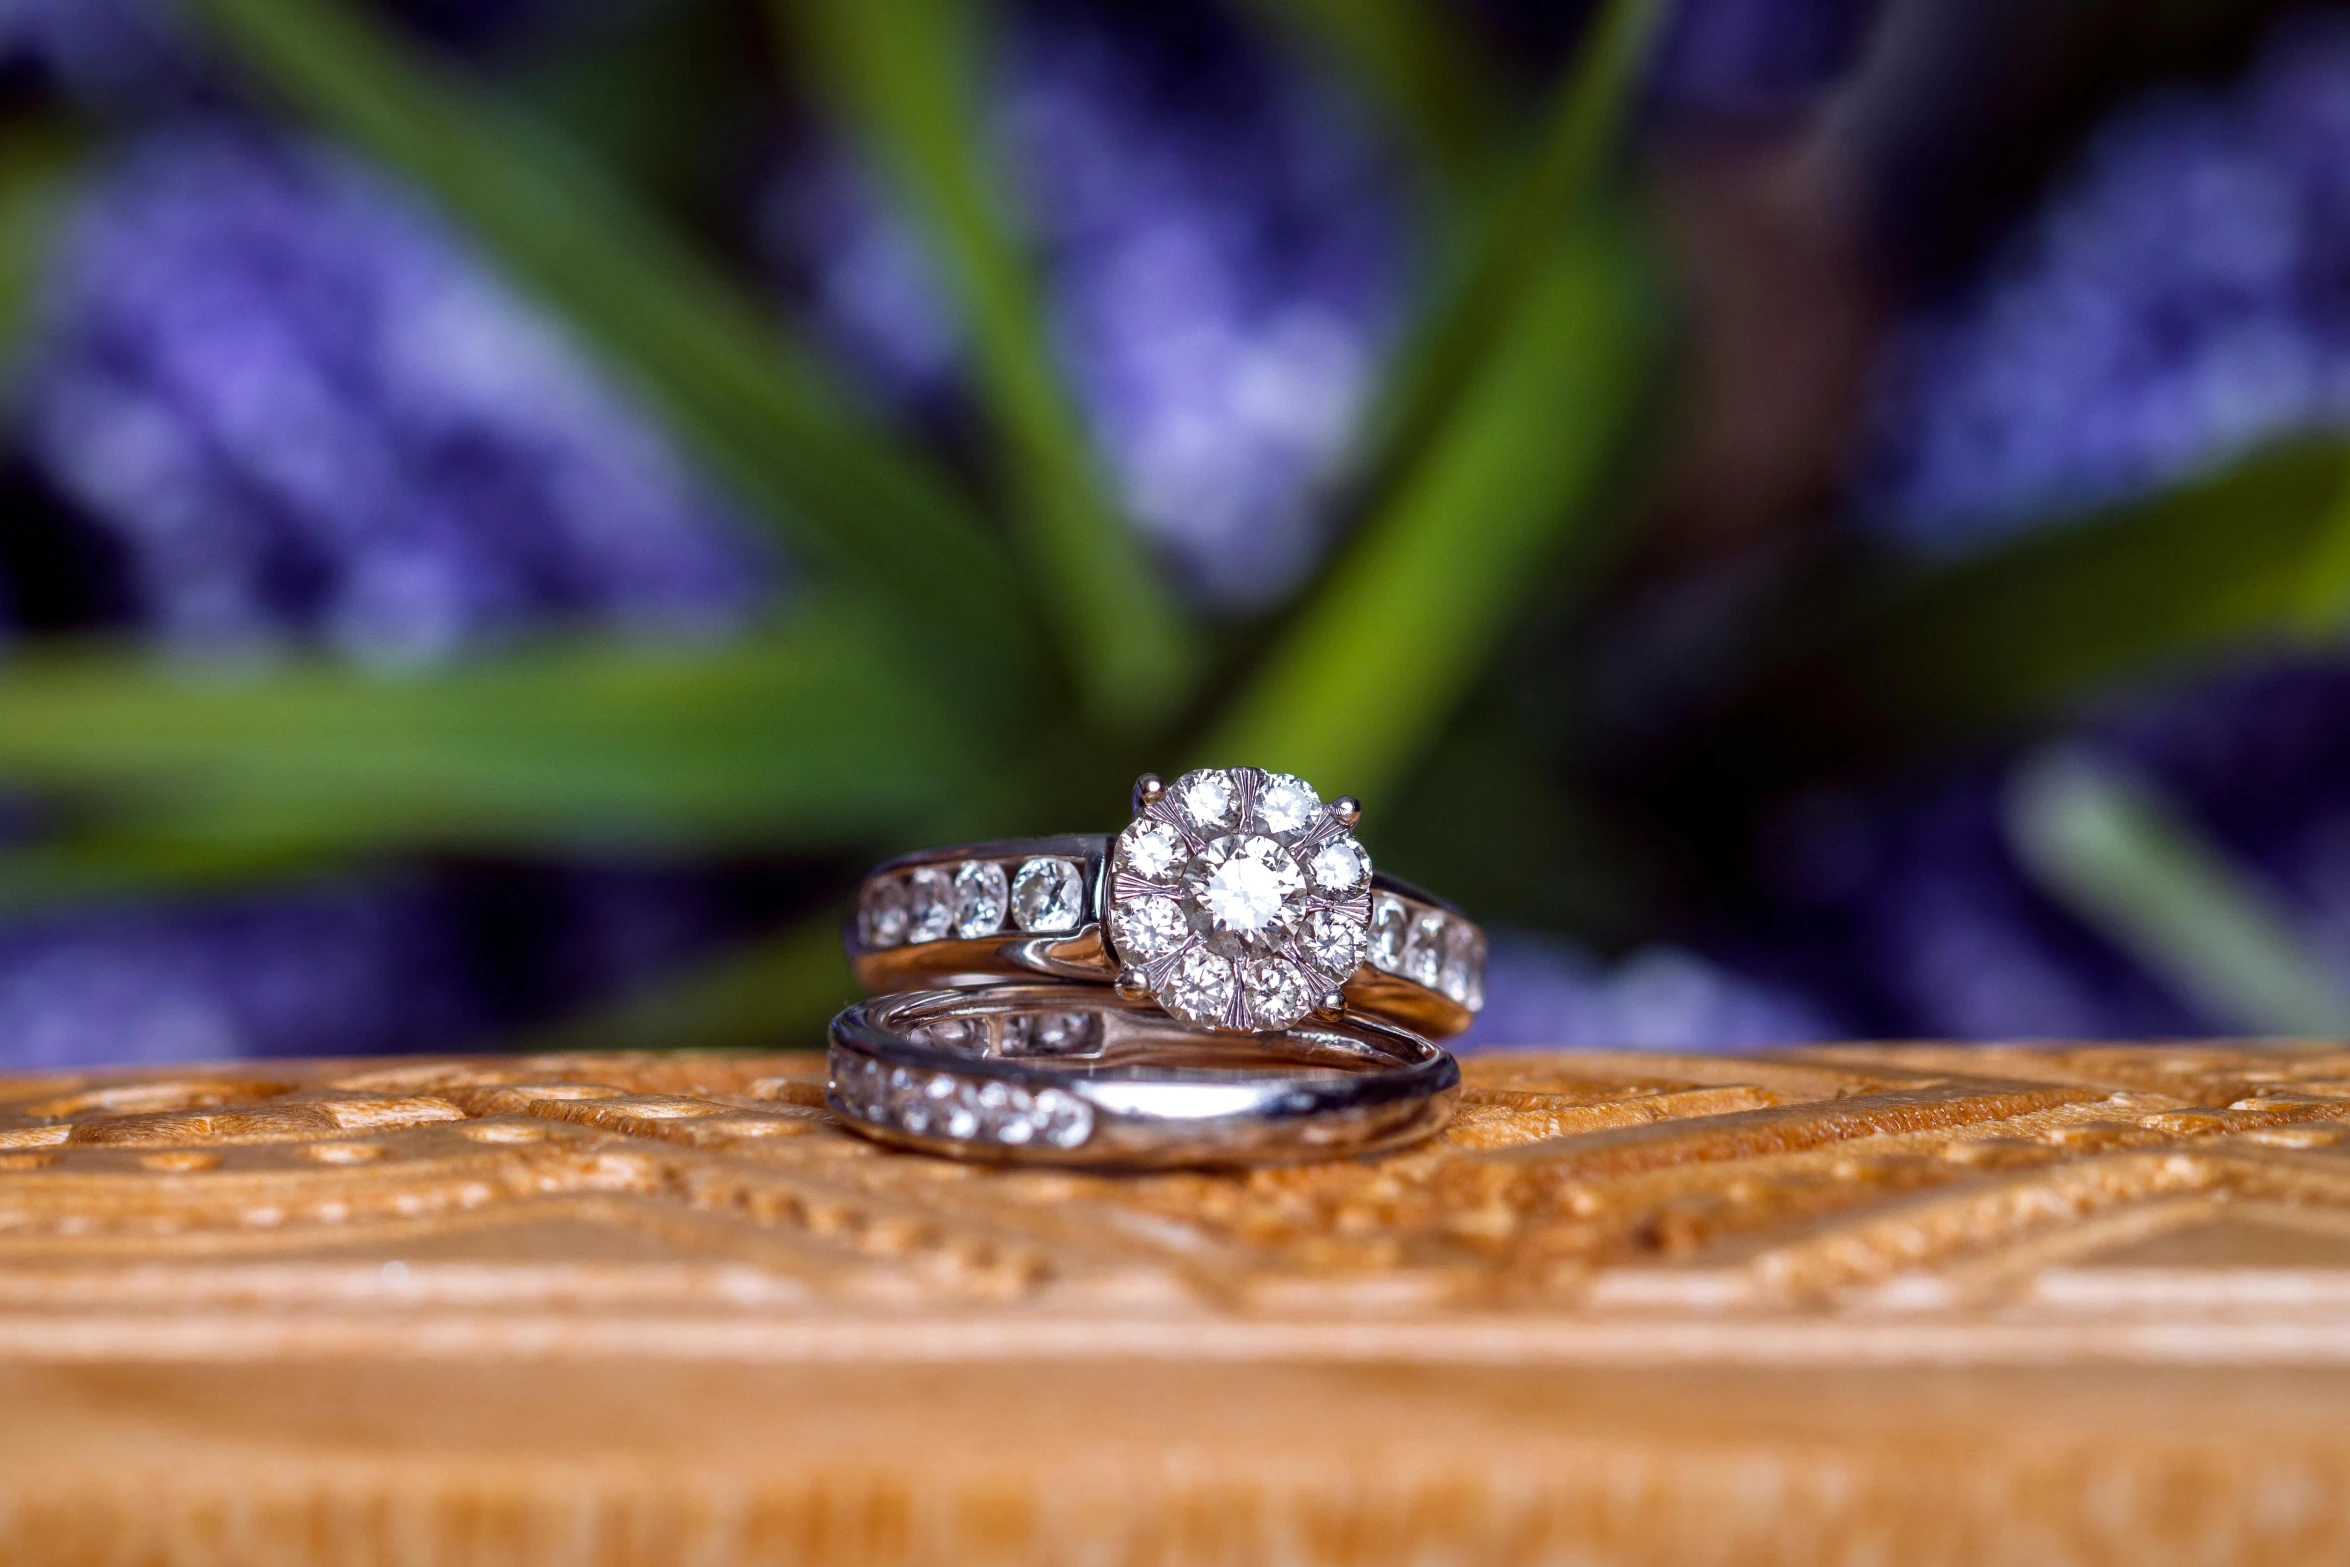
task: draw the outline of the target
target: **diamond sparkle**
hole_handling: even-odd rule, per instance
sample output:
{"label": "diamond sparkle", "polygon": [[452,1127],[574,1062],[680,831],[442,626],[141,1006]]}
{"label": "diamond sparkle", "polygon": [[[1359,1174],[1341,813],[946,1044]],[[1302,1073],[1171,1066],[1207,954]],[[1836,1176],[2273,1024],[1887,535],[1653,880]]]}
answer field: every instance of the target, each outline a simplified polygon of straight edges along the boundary
{"label": "diamond sparkle", "polygon": [[1008,906],[1008,882],[1002,867],[992,862],[974,861],[963,864],[956,872],[953,883],[955,935],[968,939],[988,936],[1000,929]]}
{"label": "diamond sparkle", "polygon": [[1370,862],[1348,828],[1310,785],[1290,775],[1240,768],[1190,771],[1142,808],[1116,844],[1106,926],[1120,963],[1141,973],[1152,997],[1173,1016],[1210,1028],[1279,1029],[1305,1017],[1317,999],[1342,985],[1362,964],[1371,915]]}
{"label": "diamond sparkle", "polygon": [[908,879],[909,918],[908,939],[916,944],[935,941],[946,937],[952,923],[954,908],[954,886],[946,872],[935,867],[923,867],[915,870]]}
{"label": "diamond sparkle", "polygon": [[1074,930],[1083,918],[1086,899],[1081,868],[1075,861],[1045,855],[1025,861],[1013,879],[1011,890],[1011,910],[1015,922],[1023,932],[1056,933]]}

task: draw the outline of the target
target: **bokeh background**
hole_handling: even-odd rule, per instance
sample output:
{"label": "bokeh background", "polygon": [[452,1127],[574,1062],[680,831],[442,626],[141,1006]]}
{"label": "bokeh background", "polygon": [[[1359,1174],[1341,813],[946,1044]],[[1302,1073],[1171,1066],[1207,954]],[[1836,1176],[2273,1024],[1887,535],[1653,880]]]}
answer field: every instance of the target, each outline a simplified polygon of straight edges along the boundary
{"label": "bokeh background", "polygon": [[8,399],[0,501],[0,1062],[9,1066],[530,1046],[811,1042],[848,989],[836,920],[862,864],[940,840],[1116,826],[1134,772],[1248,760],[1362,796],[1379,863],[1455,897],[1496,931],[1489,1008],[1470,1042],[1728,1048],[1828,1036],[2062,1037],[2350,1032],[2350,10],[2229,0],[1239,0],[1128,5],[1053,0],[0,0],[0,306]]}

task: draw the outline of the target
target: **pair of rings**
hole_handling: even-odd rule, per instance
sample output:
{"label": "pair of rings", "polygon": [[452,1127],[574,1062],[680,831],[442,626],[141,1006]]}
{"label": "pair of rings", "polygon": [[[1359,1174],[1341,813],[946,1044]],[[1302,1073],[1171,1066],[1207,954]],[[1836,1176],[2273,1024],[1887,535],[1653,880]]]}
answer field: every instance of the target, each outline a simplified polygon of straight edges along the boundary
{"label": "pair of rings", "polygon": [[1445,1122],[1459,1083],[1458,1067],[1436,1040],[1461,1032],[1482,1005],[1486,938],[1457,908],[1375,870],[1355,835],[1361,807],[1288,775],[1243,766],[1139,779],[1124,832],[978,844],[900,857],[867,873],[844,935],[857,980],[874,998],[844,1010],[831,1026],[829,1102],[859,1132],[897,1146],[996,1162],[1139,1167],[1270,1162],[1381,1151],[1429,1134]]}

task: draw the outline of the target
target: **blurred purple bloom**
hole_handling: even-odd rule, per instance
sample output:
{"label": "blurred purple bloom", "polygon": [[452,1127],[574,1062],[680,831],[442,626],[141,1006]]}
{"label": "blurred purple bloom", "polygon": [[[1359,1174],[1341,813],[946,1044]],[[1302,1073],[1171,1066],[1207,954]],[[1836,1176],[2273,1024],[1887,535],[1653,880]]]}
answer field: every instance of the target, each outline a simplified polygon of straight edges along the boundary
{"label": "blurred purple bloom", "polygon": [[739,531],[662,437],[603,380],[555,325],[477,263],[433,216],[378,177],[328,149],[206,124],[144,137],[87,199],[65,237],[26,390],[23,421],[31,452],[52,483],[124,546],[136,601],[170,641],[226,646],[303,633],[368,659],[416,660],[558,616],[648,631],[699,632],[739,623],[761,596],[761,570]]}
{"label": "blurred purple bloom", "polygon": [[[1188,32],[1166,17],[1084,10],[1018,28],[996,91],[997,130],[1041,254],[1054,330],[1078,400],[1128,510],[1204,599],[1234,605],[1275,599],[1309,568],[1325,539],[1316,502],[1342,462],[1409,281],[1406,233],[1394,173],[1349,108],[1216,29]],[[959,352],[955,326],[914,238],[867,179],[827,152],[794,171],[773,201],[772,238],[806,276],[821,327],[892,396],[934,400],[950,385]]]}
{"label": "blurred purple bloom", "polygon": [[1855,62],[1881,0],[1680,0],[1667,27],[1652,76],[1652,97],[1669,113],[1746,118],[1783,115],[1809,105]]}
{"label": "blurred purple bloom", "polygon": [[1918,321],[1904,335],[1885,386],[1877,452],[1858,494],[1861,519],[1912,545],[1952,552],[2026,528],[2044,513],[2144,494],[2273,437],[2350,422],[2350,20],[2311,12],[2282,23],[2249,78],[2225,95],[2166,89],[2117,115],[2096,135],[2081,166],[1976,288],[1954,306]]}
{"label": "blurred purple bloom", "polygon": [[1609,968],[1580,949],[1502,932],[1491,943],[1484,1010],[1456,1047],[1463,1049],[1558,1046],[1676,1050],[1735,1050],[1837,1038],[1845,1031],[1795,991],[1749,980],[1683,949],[1661,946],[1642,949]]}
{"label": "blurred purple bloom", "polygon": [[253,1056],[368,1054],[411,1049],[418,1040],[446,1041],[477,1031],[484,1020],[476,1001],[463,991],[463,960],[451,949],[449,927],[429,887],[406,882],[227,901],[203,909],[115,911],[47,920],[0,934],[0,1058],[14,1069],[92,1064],[230,1059]]}
{"label": "blurred purple bloom", "polygon": [[2018,866],[2002,825],[2002,768],[1990,767],[1861,800],[1821,795],[1801,802],[1778,823],[1765,850],[1781,904],[1764,942],[1777,947],[1785,973],[1869,1034],[1914,1038],[2142,1038],[2205,1032],[2199,1019],[2043,893]]}

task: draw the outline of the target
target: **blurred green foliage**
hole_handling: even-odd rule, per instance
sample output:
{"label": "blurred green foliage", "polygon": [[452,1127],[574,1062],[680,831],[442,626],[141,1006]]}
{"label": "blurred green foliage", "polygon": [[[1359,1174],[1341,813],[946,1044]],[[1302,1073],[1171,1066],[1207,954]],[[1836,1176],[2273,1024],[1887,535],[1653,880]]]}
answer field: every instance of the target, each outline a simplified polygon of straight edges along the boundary
{"label": "blurred green foliage", "polygon": [[[1356,80],[1419,153],[1438,232],[1423,299],[1378,399],[1341,508],[1351,531],[1316,578],[1249,624],[1205,624],[1170,593],[1106,482],[1047,334],[1035,261],[980,123],[979,86],[1000,18],[975,0],[777,0],[772,67],[856,135],[918,223],[960,314],[989,438],[986,463],[954,466],[870,409],[702,240],[674,173],[692,157],[676,50],[643,44],[528,81],[471,77],[346,0],[189,0],[257,93],[430,190],[514,279],[563,316],[787,544],[817,583],[775,627],[731,646],[673,649],[568,640],[407,674],[301,659],[195,671],[125,650],[24,650],[0,663],[0,775],[54,802],[57,834],[0,862],[0,907],[212,884],[404,852],[810,852],[854,860],[955,835],[1107,825],[1133,772],[1210,761],[1288,766],[1393,818],[1386,861],[1511,916],[1592,925],[1640,905],[1621,847],[1582,812],[1573,726],[1529,739],[1512,705],[1545,699],[1586,587],[1618,551],[1673,362],[1673,312],[1624,150],[1662,0],[1608,0],[1550,92],[1520,104],[1447,9],[1421,0],[1257,0],[1246,14]],[[2350,576],[2342,455],[2305,447],[1950,568],[1808,580],[1682,732],[1687,768],[1764,793],[1825,767],[1873,762],[2016,725],[2098,687],[2200,652],[2339,624]],[[2222,923],[2249,930],[2205,982],[2231,997],[2295,964],[2239,893],[2128,792],[2071,774],[2019,805],[2019,834],[2089,910],[2121,911],[2149,947],[2172,952]],[[547,1036],[566,1043],[741,1042],[814,1027],[847,984],[827,916]],[[0,150],[0,286],[19,299],[72,137],[42,128]],[[1489,840],[1431,826],[1433,792],[1470,820],[1505,811],[1545,845],[1494,864]],[[2287,989],[2307,1002],[2261,1022],[2329,1020],[2330,995]]]}

